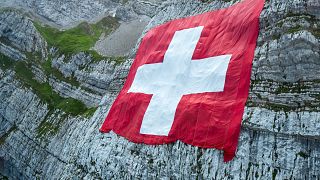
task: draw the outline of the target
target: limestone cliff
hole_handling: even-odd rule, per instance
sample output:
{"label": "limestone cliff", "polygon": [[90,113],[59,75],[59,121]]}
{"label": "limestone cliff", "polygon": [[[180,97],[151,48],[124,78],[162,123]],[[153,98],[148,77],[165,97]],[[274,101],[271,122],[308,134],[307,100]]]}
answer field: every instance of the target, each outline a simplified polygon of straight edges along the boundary
{"label": "limestone cliff", "polygon": [[98,131],[111,105],[121,88],[126,77],[139,42],[138,38],[150,28],[170,20],[230,6],[238,1],[216,0],[212,1],[184,0],[163,1],[151,0],[128,1],[124,0],[95,1],[72,1],[6,0],[1,2],[0,19],[0,179],[131,179],[135,178],[144,179],[320,179],[320,46],[319,42],[320,36],[320,2],[316,0],[268,0],[261,15],[260,30],[252,72],[250,93],[243,120],[237,155],[232,162],[223,163],[222,152],[212,149],[203,149],[177,142],[172,144],[157,146],[150,146],[132,143],[112,133],[102,134]]}

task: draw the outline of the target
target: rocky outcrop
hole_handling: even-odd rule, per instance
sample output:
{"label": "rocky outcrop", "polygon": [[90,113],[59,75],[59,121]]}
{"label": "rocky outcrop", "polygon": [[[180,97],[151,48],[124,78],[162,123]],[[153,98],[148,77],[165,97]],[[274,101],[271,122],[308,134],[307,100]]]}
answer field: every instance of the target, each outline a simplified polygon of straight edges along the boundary
{"label": "rocky outcrop", "polygon": [[141,15],[146,15],[151,17],[155,14],[157,7],[163,1],[157,0],[141,0],[137,1],[117,0],[98,0],[94,1],[86,0],[82,1],[72,0],[49,1],[37,0],[15,0],[11,1],[4,0],[0,5],[6,7],[13,7],[21,9],[24,11],[30,12],[38,16],[42,17],[45,21],[54,23],[56,25],[63,28],[75,26],[77,24],[82,21],[86,21],[93,22],[103,17],[108,15],[112,15],[124,21],[135,19]]}
{"label": "rocky outcrop", "polygon": [[[34,26],[31,19],[25,16],[21,13],[15,10],[7,9],[2,9],[0,15],[0,23],[1,21],[0,30],[1,47],[0,49],[2,54],[8,54],[10,57],[10,51],[12,55],[17,51],[21,51],[27,53],[40,53],[44,58],[46,51],[46,43],[41,36]],[[24,55],[17,53],[16,56],[19,56],[16,58],[24,58]],[[12,47],[11,48],[6,48],[5,44]],[[10,49],[9,54],[5,53]]]}
{"label": "rocky outcrop", "polygon": [[[65,29],[73,27],[84,21],[91,23],[94,23],[102,19],[103,17],[110,16],[117,18],[123,24],[115,33],[114,37],[108,38],[108,36],[101,36],[94,49],[100,53],[107,56],[122,56],[128,54],[131,49],[135,44],[142,31],[153,15],[154,17],[157,7],[163,2],[160,0],[141,0],[137,1],[127,0],[119,0],[75,1],[76,0],[71,1],[61,0],[57,2],[33,0],[4,0],[0,2],[0,7],[6,7],[18,9],[22,12],[24,12],[35,19],[40,20],[46,24],[61,29]],[[125,35],[129,37],[125,39],[121,36]],[[115,39],[119,39],[119,41],[115,41]]]}
{"label": "rocky outcrop", "polygon": [[22,60],[26,59],[26,55],[15,49],[2,43],[0,43],[0,52],[6,56],[12,59],[18,60]]}
{"label": "rocky outcrop", "polygon": [[[121,88],[131,65],[132,59],[120,64],[106,60],[94,62],[84,54],[78,54],[63,60],[54,59],[52,65],[61,71],[66,77],[71,73],[81,85],[93,89],[92,94],[103,96],[93,116],[74,116],[57,109],[49,109],[47,103],[42,101],[32,89],[23,85],[16,77],[12,69],[1,68],[0,77],[0,174],[16,179],[52,178],[101,179],[205,179],[320,179],[320,123],[319,102],[320,87],[319,74],[320,70],[319,29],[319,2],[315,0],[298,0],[290,1],[267,1],[261,15],[260,32],[252,72],[250,93],[244,115],[236,158],[227,164],[222,162],[222,152],[212,149],[202,149],[179,142],[158,146],[149,146],[131,143],[113,133],[101,134],[98,130],[118,92]],[[149,23],[145,31],[166,21],[229,6],[236,2],[213,1],[206,4],[199,1],[176,0],[163,3]],[[50,83],[53,88],[60,85]],[[75,92],[73,98],[80,98]],[[65,93],[66,98],[73,95]]]}

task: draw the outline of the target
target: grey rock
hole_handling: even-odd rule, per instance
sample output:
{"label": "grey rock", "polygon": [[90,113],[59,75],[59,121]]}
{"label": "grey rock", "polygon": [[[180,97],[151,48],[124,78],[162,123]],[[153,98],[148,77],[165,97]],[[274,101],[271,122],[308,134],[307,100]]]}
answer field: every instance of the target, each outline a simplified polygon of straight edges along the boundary
{"label": "grey rock", "polygon": [[[57,69],[66,77],[71,77],[74,73],[74,72],[90,62],[91,62],[91,58],[85,54],[83,53],[78,53],[70,58],[69,60],[65,60],[65,56],[64,55],[60,57],[56,58],[53,58],[52,63],[52,67]],[[66,61],[68,62],[65,62]]]}
{"label": "grey rock", "polygon": [[135,12],[140,15],[146,15],[150,17],[153,17],[156,13],[158,10],[158,6],[160,6],[163,1],[159,0],[139,0],[135,1],[130,1],[129,3],[131,6],[134,12]]}
{"label": "grey rock", "polygon": [[2,43],[0,43],[0,53],[1,53],[10,58],[14,60],[22,60],[26,59],[26,58],[25,54],[24,54],[17,50],[13,48]]}
{"label": "grey rock", "polygon": [[113,62],[105,61],[98,61],[100,62],[90,64],[84,69],[76,71],[74,76],[76,77],[79,82],[81,82],[81,85],[94,91],[101,94],[105,94],[114,76],[116,69],[115,65]]}
{"label": "grey rock", "polygon": [[76,87],[62,81],[56,80],[58,79],[49,78],[49,84],[53,87],[54,91],[55,91],[63,97],[67,98],[69,97],[80,100],[81,101],[87,106],[90,107],[96,107],[99,103],[102,98],[102,96],[95,94],[93,94],[81,89],[80,87]]}
{"label": "grey rock", "polygon": [[122,23],[118,29],[110,35],[107,37],[102,37],[95,45],[94,49],[98,51],[101,54],[107,56],[121,56],[129,54],[131,49],[134,47],[145,27],[148,23],[150,19],[150,18],[146,17],[142,17],[142,18]]}
{"label": "grey rock", "polygon": [[37,66],[32,66],[32,70],[31,68],[33,75],[34,73],[34,79],[38,81],[39,83],[43,83],[47,82],[47,77],[43,71]]}
{"label": "grey rock", "polygon": [[130,0],[129,2],[125,3],[123,1],[105,0],[97,0],[93,1],[87,0],[82,1],[72,0],[61,0],[57,1],[39,0],[13,0],[11,1],[5,0],[0,2],[0,6],[18,8],[29,13],[33,14],[38,18],[44,21],[49,24],[56,25],[57,27],[64,28],[72,27],[78,24],[83,21],[94,22],[98,20],[107,15],[117,16],[119,18],[124,21],[126,21],[141,15],[146,15],[150,17],[155,15],[156,6],[158,6],[163,1],[157,0],[152,0],[134,1]]}
{"label": "grey rock", "polygon": [[[12,54],[16,51],[20,51],[32,53],[40,53],[44,58],[46,53],[46,42],[42,38],[40,34],[34,26],[32,20],[16,10],[4,9],[0,14],[0,23],[1,21],[0,30],[0,35],[1,43],[11,47]],[[23,58],[25,57],[22,52],[16,54],[17,58]],[[9,49],[2,45],[2,49]]]}
{"label": "grey rock", "polygon": [[[136,179],[284,179],[320,179],[320,131],[319,94],[320,90],[319,75],[319,38],[314,30],[319,27],[319,2],[315,0],[299,0],[287,1],[273,0],[267,1],[261,15],[260,32],[251,77],[252,81],[247,106],[244,113],[237,154],[232,162],[222,163],[223,154],[219,150],[198,148],[179,142],[166,145],[152,146],[132,143],[113,133],[102,134],[98,131],[111,105],[124,83],[138,45],[131,52],[127,61],[119,65],[108,61],[92,62],[84,55],[76,55],[70,59],[55,59],[55,65],[64,75],[73,74],[82,84],[99,92],[86,95],[87,100],[98,99],[104,94],[100,101],[94,100],[100,106],[91,118],[67,116],[59,111],[49,112],[46,104],[41,102],[31,89],[25,88],[16,80],[12,71],[4,70],[0,71],[0,136],[7,135],[0,147],[0,174],[16,179],[33,179],[37,177],[44,179]],[[144,31],[169,20],[197,14],[211,10],[227,7],[236,2],[213,1],[205,4],[200,1],[175,0],[162,3]],[[50,84],[66,97],[83,98],[81,90],[51,78]],[[56,125],[57,131],[49,129],[39,137],[39,131],[44,123]],[[112,3],[121,3],[119,0]],[[71,11],[66,10],[70,15]]]}

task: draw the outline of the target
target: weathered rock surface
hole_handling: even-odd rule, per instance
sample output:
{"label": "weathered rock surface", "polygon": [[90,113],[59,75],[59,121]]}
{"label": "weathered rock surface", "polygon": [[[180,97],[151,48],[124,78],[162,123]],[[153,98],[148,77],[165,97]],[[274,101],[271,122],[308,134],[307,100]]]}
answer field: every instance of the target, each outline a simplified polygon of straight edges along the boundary
{"label": "weathered rock surface", "polygon": [[123,21],[127,21],[133,19],[138,16],[141,15],[153,16],[156,12],[157,6],[163,1],[159,0],[141,0],[137,1],[115,0],[97,0],[93,1],[87,0],[80,1],[74,0],[61,0],[57,1],[41,0],[5,0],[0,2],[0,6],[9,7],[20,8],[25,11],[30,11],[36,15],[45,18],[48,22],[52,22],[57,25],[64,28],[73,26],[77,24],[82,21],[87,21],[92,22],[97,20],[104,16],[111,15],[115,16]]}
{"label": "weathered rock surface", "polygon": [[129,54],[131,49],[134,47],[145,27],[148,23],[150,19],[151,18],[145,17],[141,17],[141,18],[127,22],[122,23],[118,29],[109,36],[107,38],[103,37],[98,41],[97,42],[94,48],[96,50],[101,54],[109,56],[120,56]]}
{"label": "weathered rock surface", "polygon": [[0,52],[6,56],[12,58],[10,59],[21,60],[26,59],[26,55],[15,49],[2,43],[0,43]]}
{"label": "weathered rock surface", "polygon": [[[130,179],[134,178],[149,179],[320,179],[320,83],[319,14],[320,3],[316,0],[301,0],[285,1],[275,0],[267,2],[261,15],[260,32],[252,72],[252,82],[249,98],[243,119],[241,134],[236,158],[229,163],[222,163],[222,152],[212,149],[202,149],[179,142],[167,145],[153,146],[132,143],[112,133],[102,134],[98,131],[112,103],[123,84],[131,64],[132,58],[119,65],[109,61],[91,62],[90,58],[82,54],[74,55],[71,59],[61,60],[56,59],[52,65],[58,68],[66,76],[71,73],[78,81],[92,89],[96,88],[94,94],[98,96],[104,95],[95,114],[88,118],[80,116],[74,117],[57,110],[50,112],[46,103],[42,102],[30,88],[25,87],[16,79],[12,70],[0,69],[0,174],[15,179],[33,179],[37,177],[44,179],[66,179],[70,178],[81,179]],[[214,1],[210,3],[202,3],[201,1],[176,0],[163,3],[148,25],[146,30],[166,21],[229,6],[235,2]],[[24,49],[11,45],[20,51]],[[75,93],[74,98],[82,97]],[[25,36],[21,41],[27,41]],[[60,86],[51,84],[54,88]],[[148,8],[142,12],[149,12]],[[73,96],[65,93],[67,97]]]}
{"label": "weathered rock surface", "polygon": [[[0,7],[5,7],[18,9],[23,12],[36,19],[38,19],[45,23],[55,27],[64,29],[73,27],[84,21],[87,21],[91,23],[95,22],[108,15],[115,17],[123,24],[115,33],[114,38],[119,39],[119,41],[102,36],[100,41],[98,41],[94,49],[103,55],[109,56],[113,56],[115,55],[120,56],[128,54],[129,52],[134,46],[138,38],[151,17],[155,15],[157,7],[163,2],[160,0],[141,0],[137,1],[129,0],[97,0],[93,1],[87,0],[83,1],[71,0],[48,1],[38,0],[4,0],[0,2]],[[124,39],[122,36],[124,32],[128,38]],[[109,44],[112,44],[116,47],[113,47]]]}
{"label": "weathered rock surface", "polygon": [[[14,10],[6,9],[2,9],[0,15],[0,23],[1,21],[0,30],[0,40],[1,38],[0,52],[9,56],[18,56],[16,57],[12,57],[18,59],[25,58],[24,54],[17,52],[18,51],[26,52],[31,53],[35,53],[39,52],[44,56],[46,52],[46,43],[41,36],[32,23],[31,19],[18,12]],[[5,45],[12,46],[10,48]]]}

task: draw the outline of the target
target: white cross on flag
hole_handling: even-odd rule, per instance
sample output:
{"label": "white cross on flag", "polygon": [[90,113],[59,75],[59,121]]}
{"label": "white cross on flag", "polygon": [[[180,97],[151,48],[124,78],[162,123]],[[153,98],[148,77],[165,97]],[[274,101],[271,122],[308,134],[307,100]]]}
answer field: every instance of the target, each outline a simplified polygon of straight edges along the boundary
{"label": "white cross on flag", "polygon": [[111,108],[105,121],[100,130],[107,133],[111,130],[133,142],[149,144],[160,144],[169,143],[179,140],[185,143],[205,148],[215,148],[224,150],[224,160],[229,161],[234,157],[240,131],[240,126],[245,104],[248,96],[251,68],[259,27],[259,16],[264,4],[264,0],[247,0],[227,8],[181,19],[174,20],[151,29],[145,36],[142,41],[124,86]]}

